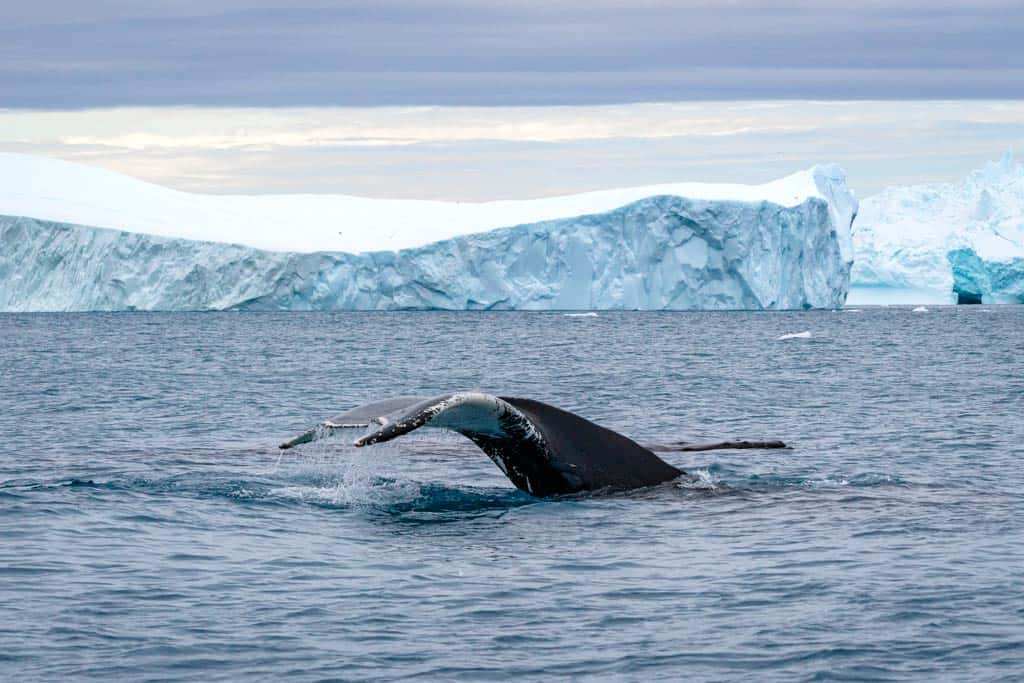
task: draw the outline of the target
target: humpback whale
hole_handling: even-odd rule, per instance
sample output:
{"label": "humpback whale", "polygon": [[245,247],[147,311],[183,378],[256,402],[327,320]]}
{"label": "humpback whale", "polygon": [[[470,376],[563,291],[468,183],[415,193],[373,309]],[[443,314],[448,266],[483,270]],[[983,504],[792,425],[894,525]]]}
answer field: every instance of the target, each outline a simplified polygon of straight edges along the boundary
{"label": "humpback whale", "polygon": [[315,441],[342,429],[369,428],[353,445],[360,447],[385,442],[423,427],[443,428],[460,433],[475,443],[502,471],[517,488],[538,498],[598,490],[623,490],[660,484],[686,474],[655,455],[655,451],[686,451],[722,448],[782,448],[786,445],[779,441],[731,441],[702,444],[681,443],[648,447],[572,413],[532,399],[496,396],[477,392],[460,392],[431,397],[400,397],[364,404],[328,420],[279,446],[284,449]]}

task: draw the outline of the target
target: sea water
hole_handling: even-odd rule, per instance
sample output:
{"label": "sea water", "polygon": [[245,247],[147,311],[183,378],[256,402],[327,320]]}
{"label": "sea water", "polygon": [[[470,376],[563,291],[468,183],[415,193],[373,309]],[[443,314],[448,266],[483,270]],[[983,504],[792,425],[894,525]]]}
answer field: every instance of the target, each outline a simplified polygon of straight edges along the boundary
{"label": "sea water", "polygon": [[[1024,308],[971,306],[773,313],[611,313],[571,318],[558,313],[104,314],[0,315],[0,678],[8,680],[362,680],[651,679],[756,680],[1019,680],[1024,664]],[[647,443],[735,438],[782,439],[793,449],[663,454],[689,476],[634,493],[538,500],[516,490],[470,441],[429,429],[387,444],[355,450],[345,436],[283,452],[276,444],[347,408],[389,395],[436,395],[462,388],[545,400]]]}

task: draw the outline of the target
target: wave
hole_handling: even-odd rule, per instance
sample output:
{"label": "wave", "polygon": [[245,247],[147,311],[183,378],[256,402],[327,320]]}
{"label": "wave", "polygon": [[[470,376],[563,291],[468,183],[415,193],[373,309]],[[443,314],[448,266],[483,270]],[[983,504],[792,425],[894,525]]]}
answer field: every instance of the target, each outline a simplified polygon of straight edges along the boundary
{"label": "wave", "polygon": [[599,503],[604,499],[656,499],[775,493],[798,490],[824,492],[832,490],[911,486],[900,478],[881,472],[810,474],[749,474],[740,469],[728,469],[716,463],[689,469],[686,475],[665,484],[627,492],[602,491],[545,499],[534,498],[510,486],[477,486],[460,483],[426,482],[403,476],[385,476],[364,465],[350,466],[321,462],[312,465],[303,464],[286,472],[275,471],[271,475],[240,477],[237,472],[191,472],[156,478],[126,477],[102,481],[86,478],[74,478],[48,482],[8,482],[0,486],[0,495],[29,496],[33,493],[86,490],[96,495],[139,494],[229,500],[247,506],[310,506],[323,509],[358,512],[374,515],[440,520],[464,518],[468,515],[495,513],[530,505],[555,505],[585,501]]}

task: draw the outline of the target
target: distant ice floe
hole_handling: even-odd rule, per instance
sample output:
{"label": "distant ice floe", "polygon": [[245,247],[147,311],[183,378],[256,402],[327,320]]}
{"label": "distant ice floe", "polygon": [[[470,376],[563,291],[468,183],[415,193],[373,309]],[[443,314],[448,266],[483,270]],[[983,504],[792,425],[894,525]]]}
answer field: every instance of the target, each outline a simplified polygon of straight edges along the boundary
{"label": "distant ice floe", "polygon": [[912,312],[918,313],[927,312],[929,311],[929,309],[923,306],[919,306],[913,309],[912,308]]}
{"label": "distant ice floe", "polygon": [[847,304],[915,305],[919,304],[1024,303],[1024,169],[1009,152],[998,162],[990,163],[958,182],[888,188],[861,201],[853,231],[855,258]]}
{"label": "distant ice floe", "polygon": [[800,339],[809,339],[813,337],[810,331],[802,331],[804,332],[784,334],[777,338],[777,340]]}
{"label": "distant ice floe", "polygon": [[599,317],[597,312],[585,312],[583,313],[564,313],[563,316],[565,317],[584,318]]}

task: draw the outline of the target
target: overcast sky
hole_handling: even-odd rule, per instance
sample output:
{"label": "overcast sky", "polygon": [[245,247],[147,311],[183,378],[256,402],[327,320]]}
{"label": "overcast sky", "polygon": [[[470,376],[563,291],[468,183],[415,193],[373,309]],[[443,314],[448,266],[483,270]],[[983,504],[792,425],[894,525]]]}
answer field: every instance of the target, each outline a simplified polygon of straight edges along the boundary
{"label": "overcast sky", "polygon": [[343,193],[374,196],[471,200],[536,197],[604,188],[687,181],[760,183],[822,162],[837,161],[849,171],[851,185],[863,196],[889,185],[956,179],[1012,148],[1024,151],[1024,101],[956,101],[910,102],[775,101],[771,102],[699,102],[557,107],[214,108],[168,107],[62,111],[0,111],[0,151],[45,155],[104,167],[182,190],[221,193]]}
{"label": "overcast sky", "polygon": [[922,1],[879,0],[796,2],[629,0],[362,0],[347,2],[268,0],[28,0],[4,3],[0,13],[0,108],[75,108],[138,104],[250,106],[437,104],[499,105],[612,103],[721,99],[801,99],[1024,98],[1024,14],[1020,0]]}
{"label": "overcast sky", "polygon": [[609,187],[683,181],[761,182],[826,160],[842,163],[862,196],[892,184],[955,179],[1009,148],[1024,149],[1024,11],[1020,0],[803,2],[624,0],[370,0],[350,2],[265,0],[28,0],[0,2],[0,151],[40,154],[94,164],[180,189],[213,193],[338,192],[376,196],[481,199],[540,196]]}

